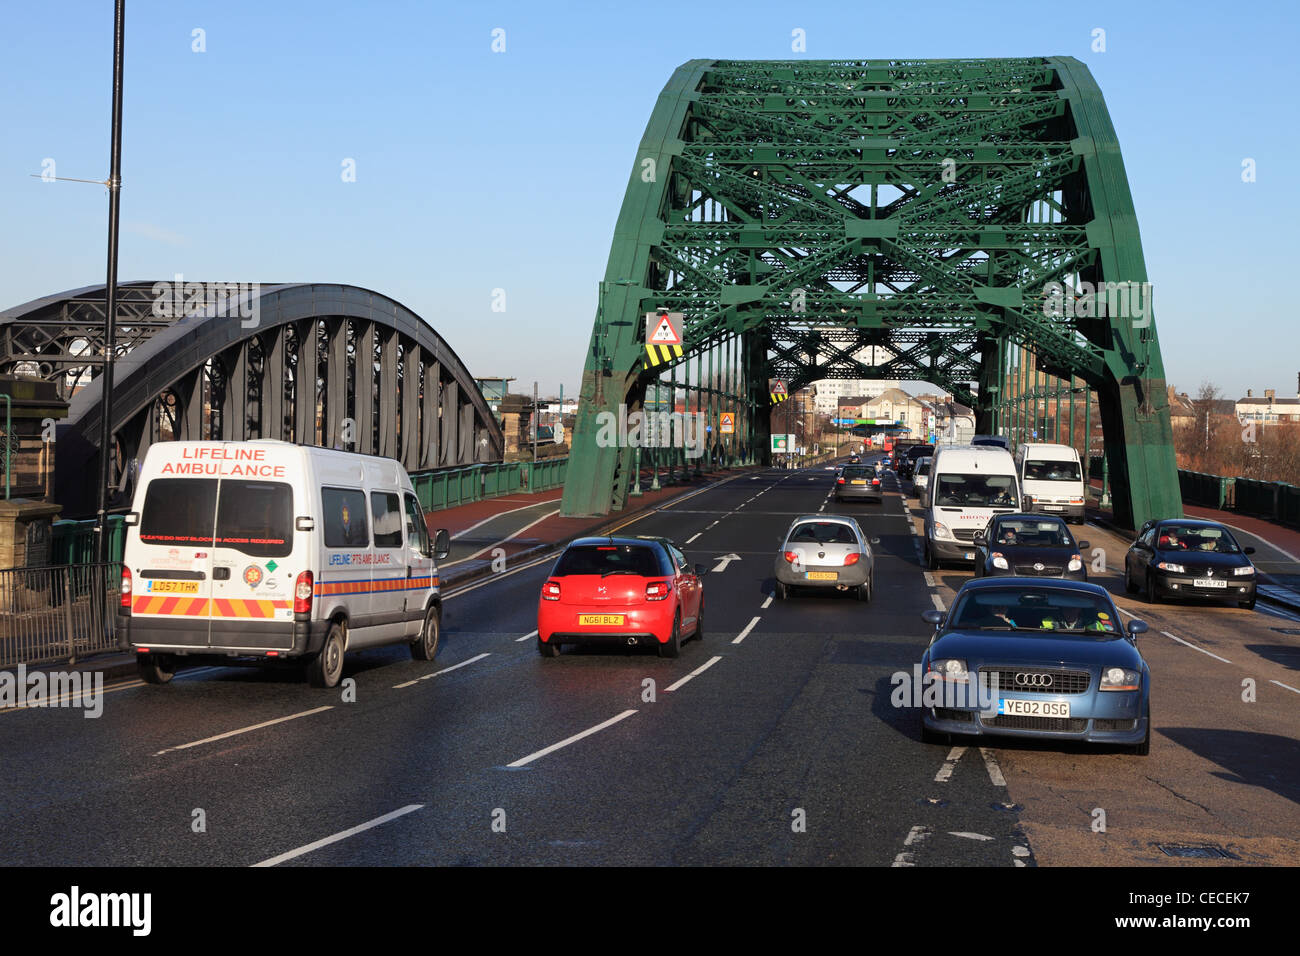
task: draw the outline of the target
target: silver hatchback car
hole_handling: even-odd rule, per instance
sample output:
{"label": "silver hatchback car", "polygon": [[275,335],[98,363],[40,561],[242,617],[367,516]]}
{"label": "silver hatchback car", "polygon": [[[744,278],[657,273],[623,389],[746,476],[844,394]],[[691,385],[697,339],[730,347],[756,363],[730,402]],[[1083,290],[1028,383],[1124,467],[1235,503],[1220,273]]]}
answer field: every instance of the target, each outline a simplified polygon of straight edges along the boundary
{"label": "silver hatchback car", "polygon": [[870,543],[856,520],[847,516],[823,514],[810,514],[796,518],[786,532],[775,560],[775,596],[782,600],[789,598],[792,587],[853,591],[860,601],[870,602],[874,587],[874,558]]}

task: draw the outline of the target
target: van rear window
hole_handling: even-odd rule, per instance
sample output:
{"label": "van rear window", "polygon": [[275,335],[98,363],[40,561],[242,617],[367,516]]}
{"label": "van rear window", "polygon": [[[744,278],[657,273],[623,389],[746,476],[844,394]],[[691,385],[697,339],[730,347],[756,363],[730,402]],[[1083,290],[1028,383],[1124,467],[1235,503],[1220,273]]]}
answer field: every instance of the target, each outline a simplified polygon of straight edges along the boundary
{"label": "van rear window", "polygon": [[293,500],[291,487],[284,483],[225,479],[220,481],[220,501],[218,501],[218,479],[177,478],[152,480],[148,486],[140,522],[140,540],[146,544],[188,547],[226,547],[256,557],[276,557],[288,555],[292,549]]}

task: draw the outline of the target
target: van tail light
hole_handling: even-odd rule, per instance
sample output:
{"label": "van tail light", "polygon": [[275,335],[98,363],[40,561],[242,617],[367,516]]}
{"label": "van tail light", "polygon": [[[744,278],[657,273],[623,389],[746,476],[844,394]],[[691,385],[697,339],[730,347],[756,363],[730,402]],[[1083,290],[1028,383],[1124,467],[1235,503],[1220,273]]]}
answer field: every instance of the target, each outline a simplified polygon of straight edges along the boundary
{"label": "van tail light", "polygon": [[851,553],[845,556],[844,566],[849,566],[858,563],[862,556],[862,553]]}
{"label": "van tail light", "polygon": [[132,577],[131,573],[127,567],[123,566],[122,570],[120,586],[120,607],[124,609],[130,609],[132,600]]}
{"label": "van tail light", "polygon": [[784,551],[783,554],[784,559],[789,563],[794,564],[798,561],[798,554],[794,551]]}
{"label": "van tail light", "polygon": [[543,586],[541,595],[543,600],[556,601],[560,600],[561,590],[560,583],[553,581],[547,581]]}
{"label": "van tail light", "polygon": [[658,601],[666,599],[670,590],[668,583],[661,581],[647,583],[645,591],[645,597],[647,601]]}
{"label": "van tail light", "polygon": [[294,593],[294,614],[311,614],[314,590],[314,579],[311,571],[304,571],[297,576]]}

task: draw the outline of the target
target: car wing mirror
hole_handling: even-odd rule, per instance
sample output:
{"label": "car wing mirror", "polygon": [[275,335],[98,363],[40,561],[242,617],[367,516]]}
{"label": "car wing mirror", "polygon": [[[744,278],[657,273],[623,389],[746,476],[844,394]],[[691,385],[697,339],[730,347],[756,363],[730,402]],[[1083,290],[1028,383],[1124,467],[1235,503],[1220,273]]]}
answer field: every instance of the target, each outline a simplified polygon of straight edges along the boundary
{"label": "car wing mirror", "polygon": [[1077,542],[1077,547],[1081,550],[1085,550],[1090,548],[1090,542],[1085,540],[1081,540]]}
{"label": "car wing mirror", "polygon": [[708,569],[706,565],[698,563],[694,565],[694,572],[696,576],[703,576],[708,573]]}
{"label": "car wing mirror", "polygon": [[933,625],[937,628],[941,625],[945,617],[944,612],[934,609],[929,609],[921,613],[922,620]]}
{"label": "car wing mirror", "polygon": [[1256,550],[1254,547],[1247,547],[1243,548],[1243,553],[1247,555],[1255,554]]}
{"label": "car wing mirror", "polygon": [[1149,628],[1148,624],[1144,621],[1139,619],[1134,619],[1129,621],[1127,627],[1129,634],[1135,637],[1139,634],[1146,633]]}
{"label": "car wing mirror", "polygon": [[451,540],[448,532],[445,528],[436,530],[434,538],[434,557],[438,560],[444,559],[450,555],[451,549]]}
{"label": "car wing mirror", "polygon": [[977,533],[973,538],[973,544],[980,546],[983,546],[987,544],[987,537],[982,533]]}

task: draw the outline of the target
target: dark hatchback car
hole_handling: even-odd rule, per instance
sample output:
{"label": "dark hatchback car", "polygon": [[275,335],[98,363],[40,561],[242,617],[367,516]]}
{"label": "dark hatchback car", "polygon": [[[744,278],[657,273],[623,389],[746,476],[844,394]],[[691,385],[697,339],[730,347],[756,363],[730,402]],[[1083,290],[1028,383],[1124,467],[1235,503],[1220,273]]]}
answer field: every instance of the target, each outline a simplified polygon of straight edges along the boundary
{"label": "dark hatchback car", "polygon": [[873,466],[859,465],[846,465],[837,477],[835,487],[835,501],[854,500],[870,500],[878,503],[882,502],[882,491],[881,480]]}
{"label": "dark hatchback car", "polygon": [[1089,547],[1089,541],[1075,541],[1063,519],[1022,513],[998,515],[973,539],[976,547],[975,577],[1021,576],[1026,577],[1049,577],[1080,581],[1087,581],[1087,568],[1082,552]]}
{"label": "dark hatchback car", "polygon": [[1125,556],[1125,586],[1129,595],[1144,591],[1148,601],[1153,603],[1172,598],[1206,598],[1221,601],[1236,601],[1241,608],[1254,608],[1256,600],[1256,570],[1247,556],[1254,553],[1254,547],[1241,547],[1227,527],[1212,521],[1178,518],[1146,522]]}
{"label": "dark hatchback car", "polygon": [[968,581],[955,597],[950,613],[929,609],[921,616],[936,629],[923,658],[922,736],[926,742],[948,743],[952,735],[1041,737],[1129,747],[1138,755],[1148,755],[1150,740],[1150,671],[1137,646],[1136,636],[1148,630],[1145,622],[1132,619],[1124,629],[1108,592],[1095,584],[1020,578]]}
{"label": "dark hatchback car", "polygon": [[932,457],[934,453],[934,445],[925,444],[923,445],[914,445],[908,448],[899,457],[897,468],[897,473],[900,478],[909,479],[914,478],[916,463],[921,457]]}

